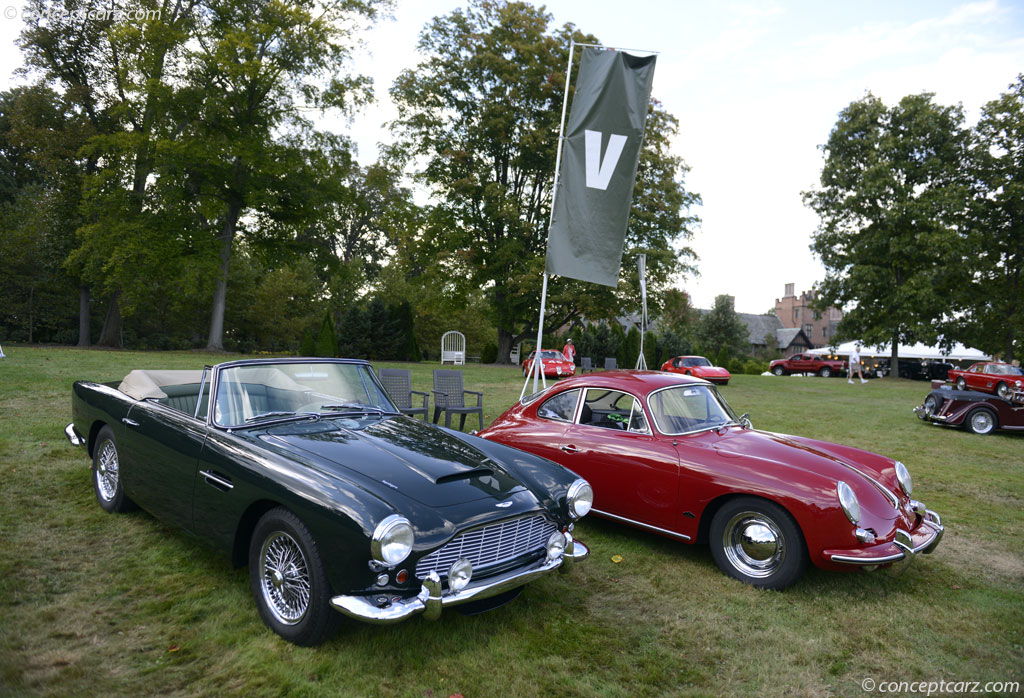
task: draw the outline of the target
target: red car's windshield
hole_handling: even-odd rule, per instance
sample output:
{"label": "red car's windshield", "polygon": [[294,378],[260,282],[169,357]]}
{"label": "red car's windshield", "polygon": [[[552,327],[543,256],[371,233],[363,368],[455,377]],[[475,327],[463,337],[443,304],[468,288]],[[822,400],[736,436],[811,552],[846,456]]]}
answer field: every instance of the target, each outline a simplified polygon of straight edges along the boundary
{"label": "red car's windshield", "polygon": [[648,403],[659,431],[668,435],[676,435],[717,428],[730,423],[739,423],[739,419],[730,407],[712,386],[704,385],[680,385],[656,391],[649,396]]}
{"label": "red car's windshield", "polygon": [[689,357],[683,358],[682,365],[685,367],[711,367],[712,365],[710,361],[703,357]]}

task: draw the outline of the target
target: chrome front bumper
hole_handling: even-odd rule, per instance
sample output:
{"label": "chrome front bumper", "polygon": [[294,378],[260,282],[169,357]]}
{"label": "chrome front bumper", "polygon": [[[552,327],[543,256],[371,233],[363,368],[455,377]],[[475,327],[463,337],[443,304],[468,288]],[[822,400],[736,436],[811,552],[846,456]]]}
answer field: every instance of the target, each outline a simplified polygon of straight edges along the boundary
{"label": "chrome front bumper", "polygon": [[78,433],[75,429],[73,423],[69,423],[65,428],[64,432],[71,445],[78,447],[81,447],[85,445],[85,439],[81,436]]}
{"label": "chrome front bumper", "polygon": [[544,559],[525,569],[519,569],[471,583],[460,592],[443,591],[440,578],[433,570],[423,582],[420,593],[416,597],[394,600],[383,608],[371,602],[372,597],[341,595],[333,597],[330,602],[335,609],[357,620],[377,624],[390,624],[403,621],[414,615],[423,614],[427,620],[439,619],[443,608],[492,597],[530,582],[556,569],[566,571],[575,562],[589,557],[589,549],[582,543],[574,539],[566,532],[567,542],[563,556],[553,559]]}
{"label": "chrome front bumper", "polygon": [[936,423],[944,423],[949,419],[949,415],[936,415],[927,411],[922,405],[913,408],[913,412],[919,419]]}
{"label": "chrome front bumper", "polygon": [[832,562],[838,563],[872,567],[891,563],[906,559],[910,560],[919,554],[931,554],[936,548],[944,535],[944,529],[939,515],[930,510],[925,510],[923,520],[914,535],[898,529],[896,537],[892,542],[855,552],[858,554],[825,553]]}

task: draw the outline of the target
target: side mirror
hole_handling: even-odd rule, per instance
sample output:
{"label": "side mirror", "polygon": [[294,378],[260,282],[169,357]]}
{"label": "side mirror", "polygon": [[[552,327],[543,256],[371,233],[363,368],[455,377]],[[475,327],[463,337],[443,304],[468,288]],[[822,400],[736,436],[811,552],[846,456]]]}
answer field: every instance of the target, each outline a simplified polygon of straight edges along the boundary
{"label": "side mirror", "polygon": [[744,413],[740,418],[740,425],[745,429],[752,429],[753,427],[751,422],[749,418],[749,413]]}

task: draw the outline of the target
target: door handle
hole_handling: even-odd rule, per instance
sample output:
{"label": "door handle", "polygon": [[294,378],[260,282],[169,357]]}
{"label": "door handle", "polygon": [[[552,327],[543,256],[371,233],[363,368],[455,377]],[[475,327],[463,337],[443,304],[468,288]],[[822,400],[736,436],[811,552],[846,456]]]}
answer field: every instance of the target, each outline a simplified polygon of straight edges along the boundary
{"label": "door handle", "polygon": [[574,445],[570,444],[568,445],[561,446],[561,450],[567,453],[576,453],[580,450]]}
{"label": "door handle", "polygon": [[140,426],[138,422],[127,417],[121,419],[121,421],[125,424],[129,426],[135,427]]}
{"label": "door handle", "polygon": [[203,475],[207,483],[223,491],[227,491],[233,489],[233,484],[230,480],[223,476],[218,475],[210,471],[200,471],[200,474]]}

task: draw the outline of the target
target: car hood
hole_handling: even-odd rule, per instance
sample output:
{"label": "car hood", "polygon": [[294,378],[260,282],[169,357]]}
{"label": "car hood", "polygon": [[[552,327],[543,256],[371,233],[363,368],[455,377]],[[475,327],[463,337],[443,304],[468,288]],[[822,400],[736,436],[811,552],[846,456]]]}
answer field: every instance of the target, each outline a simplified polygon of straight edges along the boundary
{"label": "car hood", "polygon": [[525,488],[495,461],[478,449],[442,429],[414,419],[400,417],[365,420],[327,419],[320,422],[293,423],[270,430],[259,438],[286,450],[300,451],[313,456],[321,467],[340,477],[346,477],[346,471],[360,475],[430,507],[444,507],[485,498],[504,499]]}
{"label": "car hood", "polygon": [[721,367],[713,367],[704,366],[700,367],[694,367],[692,370],[694,374],[700,377],[708,376],[713,377],[723,377],[731,375],[726,369]]}
{"label": "car hood", "polygon": [[[864,459],[853,459],[841,453],[842,447],[838,446],[833,450],[825,442],[813,442],[797,437],[749,429],[730,429],[713,446],[714,450],[726,458],[749,458],[813,472],[836,481],[844,481],[854,489],[863,505],[869,506],[876,515],[883,515],[887,518],[895,518],[898,514],[889,498],[899,496],[883,485],[888,479],[876,464]],[[877,460],[882,457],[872,454]]]}

